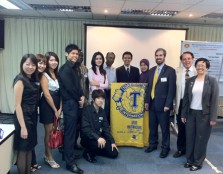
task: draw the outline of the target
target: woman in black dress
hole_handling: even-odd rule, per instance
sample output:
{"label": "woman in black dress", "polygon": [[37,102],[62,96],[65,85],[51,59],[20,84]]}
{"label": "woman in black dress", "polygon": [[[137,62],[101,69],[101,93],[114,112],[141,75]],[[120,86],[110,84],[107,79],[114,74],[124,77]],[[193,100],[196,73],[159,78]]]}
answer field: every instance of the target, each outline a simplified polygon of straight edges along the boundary
{"label": "woman in black dress", "polygon": [[55,168],[59,168],[60,166],[54,159],[52,155],[51,149],[48,145],[48,143],[50,135],[50,131],[52,130],[54,119],[55,117],[59,118],[62,110],[62,106],[61,99],[59,91],[59,86],[57,78],[59,59],[57,55],[53,52],[47,52],[45,55],[46,59],[47,59],[45,72],[42,75],[40,79],[41,88],[43,92],[43,94],[40,101],[40,122],[44,124],[45,132],[44,142],[45,144],[45,154],[44,159],[47,165],[48,164],[50,167]]}
{"label": "woman in black dress", "polygon": [[[41,77],[43,72],[45,71],[46,67],[46,59],[44,55],[40,54],[36,54],[37,61],[38,65],[38,75],[39,79]],[[32,157],[31,168],[31,172],[35,172],[37,170],[41,169],[41,166],[37,163],[35,149],[33,149],[32,152]],[[40,93],[38,94],[41,94],[41,90],[40,88]]]}
{"label": "woman in black dress", "polygon": [[37,72],[38,74],[37,67],[37,60],[34,54],[27,54],[22,57],[20,64],[20,73],[15,78],[13,84],[14,92],[15,114],[16,116],[14,120],[15,128],[14,144],[14,148],[17,152],[17,166],[19,174],[29,174],[31,165],[32,155],[32,151],[37,143],[37,110],[39,95],[39,86]]}

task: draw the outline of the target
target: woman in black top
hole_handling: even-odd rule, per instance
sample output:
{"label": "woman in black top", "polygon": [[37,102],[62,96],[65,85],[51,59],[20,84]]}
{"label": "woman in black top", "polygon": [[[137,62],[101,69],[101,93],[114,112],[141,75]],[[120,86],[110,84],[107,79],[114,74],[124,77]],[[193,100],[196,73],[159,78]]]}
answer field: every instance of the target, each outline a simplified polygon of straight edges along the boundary
{"label": "woman in black top", "polygon": [[29,174],[31,165],[32,155],[32,151],[37,143],[37,110],[39,95],[39,85],[37,75],[38,71],[37,70],[37,60],[34,54],[27,54],[23,56],[20,65],[20,73],[15,77],[13,85],[14,89],[14,93],[15,113],[16,116],[14,121],[15,127],[14,148],[17,152],[17,166],[19,174]]}

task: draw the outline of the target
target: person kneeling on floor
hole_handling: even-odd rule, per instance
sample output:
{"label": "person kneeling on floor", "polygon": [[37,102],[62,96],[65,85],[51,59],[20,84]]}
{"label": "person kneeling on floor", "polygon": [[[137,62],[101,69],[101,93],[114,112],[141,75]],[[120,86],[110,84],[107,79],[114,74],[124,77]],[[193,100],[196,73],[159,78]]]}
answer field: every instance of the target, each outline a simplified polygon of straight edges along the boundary
{"label": "person kneeling on floor", "polygon": [[94,163],[98,162],[95,158],[96,155],[99,155],[111,158],[115,158],[117,157],[119,152],[114,140],[114,139],[110,133],[110,128],[107,119],[106,114],[104,110],[101,106],[103,106],[105,97],[103,90],[99,89],[98,90],[94,90],[92,93],[92,104],[84,108],[82,116],[81,127],[81,145],[86,148],[85,149],[83,153],[83,157],[89,162]]}

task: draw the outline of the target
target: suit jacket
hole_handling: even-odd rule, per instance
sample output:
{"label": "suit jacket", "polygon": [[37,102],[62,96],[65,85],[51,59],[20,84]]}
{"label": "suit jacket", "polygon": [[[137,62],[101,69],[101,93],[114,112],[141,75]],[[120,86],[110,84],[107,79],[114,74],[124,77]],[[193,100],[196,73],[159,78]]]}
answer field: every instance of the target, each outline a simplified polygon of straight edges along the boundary
{"label": "suit jacket", "polygon": [[124,65],[116,69],[116,72],[117,82],[123,82],[134,83],[138,83],[139,81],[139,69],[137,67],[131,66],[130,67],[130,75],[128,76],[127,72],[124,66]]}
{"label": "suit jacket", "polygon": [[[176,89],[176,75],[175,70],[171,67],[167,65],[164,64],[164,65],[159,75],[158,80],[155,87],[155,95],[154,99],[155,109],[157,111],[163,111],[165,106],[170,108],[171,110],[173,107],[173,101],[175,97]],[[154,76],[156,69],[157,65],[149,70],[149,74],[150,74],[148,81],[148,85],[146,93],[145,103],[146,103],[150,104],[152,100],[151,98],[151,94]]]}
{"label": "suit jacket", "polygon": [[[208,115],[210,117],[210,121],[216,121],[217,115],[218,101],[219,93],[219,89],[218,84],[215,78],[214,78],[207,75],[205,77],[203,89],[202,98],[202,111],[204,115]],[[184,118],[188,117],[190,108],[190,105],[192,101],[192,90],[197,76],[194,76],[188,80],[186,84],[184,96],[183,101],[182,112],[181,117]]]}
{"label": "suit jacket", "polygon": [[83,110],[81,121],[81,138],[83,139],[96,140],[97,142],[98,138],[103,137],[107,140],[112,144],[115,143],[113,136],[110,133],[110,127],[108,122],[106,116],[105,110],[100,107],[98,113],[96,111],[93,105],[93,104],[86,106]]}
{"label": "suit jacket", "polygon": [[[182,86],[182,81],[183,67],[178,67],[176,70],[176,74],[177,78],[176,83],[176,93],[175,104],[175,108],[176,110],[175,109],[176,114],[178,114],[180,102],[181,98],[182,88],[181,84]],[[194,66],[192,66],[194,73],[194,75],[197,75],[196,70]]]}

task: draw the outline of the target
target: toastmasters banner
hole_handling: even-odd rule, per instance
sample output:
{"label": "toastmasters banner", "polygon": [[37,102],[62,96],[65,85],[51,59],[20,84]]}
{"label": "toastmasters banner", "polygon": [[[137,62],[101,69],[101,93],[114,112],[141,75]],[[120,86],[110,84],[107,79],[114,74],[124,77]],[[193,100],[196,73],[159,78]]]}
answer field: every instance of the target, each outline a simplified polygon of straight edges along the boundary
{"label": "toastmasters banner", "polygon": [[148,112],[144,112],[144,100],[146,84],[140,83],[112,83],[111,86],[111,119],[110,117],[111,123],[111,132],[114,138],[117,145],[122,146],[130,146],[143,147],[148,145],[148,138],[149,134],[148,125],[149,121],[148,120]]}

